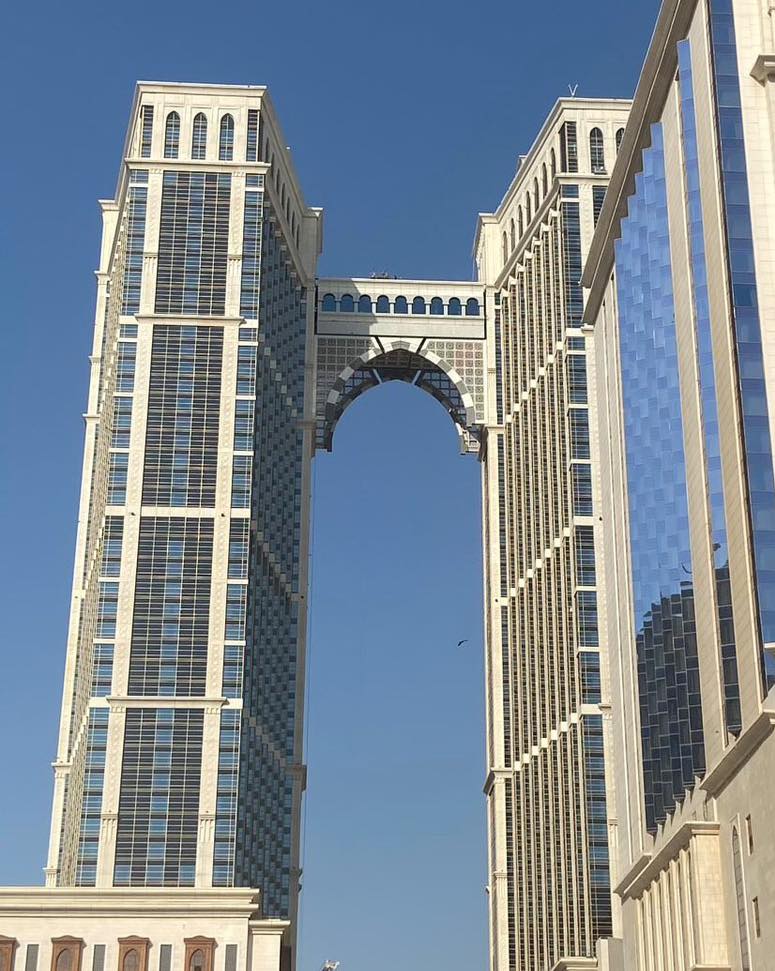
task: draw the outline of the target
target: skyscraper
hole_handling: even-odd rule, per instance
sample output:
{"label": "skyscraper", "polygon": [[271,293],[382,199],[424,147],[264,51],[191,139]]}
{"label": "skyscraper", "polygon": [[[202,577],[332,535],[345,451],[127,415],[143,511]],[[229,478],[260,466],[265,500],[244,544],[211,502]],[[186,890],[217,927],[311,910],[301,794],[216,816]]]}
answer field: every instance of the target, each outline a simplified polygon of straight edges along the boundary
{"label": "skyscraper", "polygon": [[619,828],[612,850],[617,860],[623,917],[624,967],[631,969],[714,967],[746,969],[770,967],[775,942],[772,880],[775,846],[772,818],[775,708],[772,687],[775,682],[775,474],[773,470],[772,220],[775,166],[772,137],[773,8],[752,0],[668,0],[663,5],[584,277],[589,293],[584,317],[592,328],[598,387],[593,455],[610,513],[604,517],[600,588],[611,670],[614,739],[608,766],[614,780]]}
{"label": "skyscraper", "polygon": [[104,221],[73,595],[45,890],[0,891],[0,971],[12,971],[17,942],[25,948],[25,971],[78,971],[118,964],[118,971],[273,971],[293,967],[300,873],[300,808],[306,779],[302,743],[311,462],[316,448],[332,449],[339,417],[365,390],[391,379],[410,382],[439,400],[459,430],[462,453],[482,461],[485,524],[488,762],[492,967],[499,970],[594,967],[597,942],[614,932],[607,841],[612,821],[605,779],[607,677],[596,614],[597,499],[592,492],[587,394],[593,383],[581,323],[581,268],[626,119],[627,102],[568,100],[558,102],[495,214],[481,217],[476,243],[476,282],[316,277],[323,213],[307,206],[265,88],[145,83],[138,85],[115,199],[102,203]]}
{"label": "skyscraper", "polygon": [[501,970],[593,967],[598,940],[614,935],[618,916],[612,912],[608,840],[614,821],[612,794],[606,790],[604,755],[610,744],[609,688],[597,606],[597,568],[602,498],[592,488],[589,404],[595,378],[581,326],[581,272],[626,123],[630,102],[564,99],[556,105],[517,172],[495,215],[481,215],[475,252],[480,278],[487,282],[494,385],[484,468],[489,773],[486,786],[489,816],[493,966]]}

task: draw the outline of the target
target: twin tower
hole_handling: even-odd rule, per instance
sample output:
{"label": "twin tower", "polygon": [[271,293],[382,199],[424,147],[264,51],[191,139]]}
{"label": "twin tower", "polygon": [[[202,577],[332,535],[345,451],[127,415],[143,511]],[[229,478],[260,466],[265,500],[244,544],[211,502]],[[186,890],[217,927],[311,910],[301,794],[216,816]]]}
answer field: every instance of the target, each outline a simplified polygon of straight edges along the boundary
{"label": "twin tower", "polygon": [[306,204],[266,88],[142,83],[137,87],[115,199],[102,202],[103,223],[77,549],[45,889],[0,891],[0,969],[32,971],[286,971],[293,967],[300,881],[300,813],[305,785],[303,734],[311,474],[316,449],[332,449],[339,416],[360,394],[387,380],[412,382],[438,400],[459,430],[461,449],[481,464],[484,511],[487,803],[492,968],[592,968],[597,941],[614,933],[608,837],[615,815],[606,791],[607,671],[601,659],[596,600],[597,503],[590,462],[589,399],[594,390],[582,320],[581,270],[627,118],[629,102],[574,99],[557,102],[494,214],[480,216],[475,241],[475,282],[317,278],[324,214]]}

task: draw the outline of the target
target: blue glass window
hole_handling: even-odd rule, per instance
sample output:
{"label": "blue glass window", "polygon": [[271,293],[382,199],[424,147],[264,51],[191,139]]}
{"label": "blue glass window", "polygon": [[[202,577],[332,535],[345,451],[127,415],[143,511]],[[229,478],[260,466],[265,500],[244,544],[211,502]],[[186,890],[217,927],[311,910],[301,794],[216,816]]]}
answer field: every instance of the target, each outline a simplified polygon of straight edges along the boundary
{"label": "blue glass window", "polygon": [[380,295],[377,299],[376,304],[376,312],[381,314],[385,314],[390,313],[390,302],[388,297],[384,295]]}
{"label": "blue glass window", "polygon": [[775,683],[775,555],[775,486],[761,343],[761,331],[753,253],[753,247],[733,8],[731,0],[710,0],[711,33],[722,185],[726,226],[730,304],[738,362],[739,391],[743,422],[743,439],[748,481],[748,494],[753,540],[753,555],[757,586],[760,633],[763,645],[763,676],[765,688]]}
{"label": "blue glass window", "polygon": [[225,114],[221,119],[220,125],[219,142],[219,160],[226,161],[231,161],[233,158],[234,136],[234,118],[229,114]]}
{"label": "blue glass window", "polygon": [[394,303],[394,312],[397,314],[408,314],[408,305],[406,297],[402,296],[396,296]]}
{"label": "blue glass window", "polygon": [[203,112],[199,112],[194,118],[192,132],[192,159],[197,160],[205,159],[206,155],[207,137],[207,119]]}
{"label": "blue glass window", "polygon": [[704,239],[704,226],[701,196],[690,42],[686,40],[678,44],[679,75],[686,204],[690,251],[690,265],[698,370],[700,385],[705,471],[714,555],[717,623],[721,655],[727,731],[737,735],[741,728],[741,715],[733,611],[730,591],[725,501],[722,473],[718,407],[715,378]]}
{"label": "blue glass window", "polygon": [[643,153],[643,171],[638,174],[615,250],[631,548],[631,571],[641,719],[645,808],[648,829],[653,833],[705,769],[694,610],[685,461],[665,180],[662,127],[654,125],[651,147]]}
{"label": "blue glass window", "polygon": [[167,115],[165,127],[164,158],[178,159],[179,149],[180,123],[180,116],[176,111],[172,111]]}
{"label": "blue glass window", "polygon": [[335,295],[328,293],[323,296],[321,308],[323,312],[336,312],[337,306]]}
{"label": "blue glass window", "polygon": [[448,303],[448,307],[447,311],[449,316],[457,316],[461,315],[462,309],[460,300],[455,297],[451,297]]}

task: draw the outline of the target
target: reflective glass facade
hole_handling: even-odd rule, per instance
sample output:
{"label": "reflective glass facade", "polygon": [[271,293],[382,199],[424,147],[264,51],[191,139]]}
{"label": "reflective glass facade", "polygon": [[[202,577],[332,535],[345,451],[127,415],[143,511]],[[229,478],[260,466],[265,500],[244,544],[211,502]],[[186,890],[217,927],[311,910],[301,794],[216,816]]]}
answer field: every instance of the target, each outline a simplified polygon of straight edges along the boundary
{"label": "reflective glass facade", "polygon": [[722,474],[718,407],[714,366],[700,180],[690,44],[686,39],[678,44],[679,77],[685,199],[690,251],[690,264],[696,349],[702,408],[702,423],[705,471],[714,559],[717,632],[720,647],[727,731],[737,735],[741,727],[739,684],[729,570],[726,515]]}
{"label": "reflective glass facade", "polygon": [[635,635],[637,645],[646,819],[652,832],[705,767],[694,611],[686,475],[667,208],[662,128],[656,124],[652,129],[652,147],[644,152],[643,163],[615,251],[618,299]]}
{"label": "reflective glass facade", "polygon": [[710,0],[710,34],[715,86],[715,98],[727,248],[730,308],[736,346],[740,404],[742,416],[760,630],[764,648],[762,666],[765,687],[775,682],[775,497],[775,482],[761,339],[761,330],[754,260],[753,242],[733,10],[731,0]]}

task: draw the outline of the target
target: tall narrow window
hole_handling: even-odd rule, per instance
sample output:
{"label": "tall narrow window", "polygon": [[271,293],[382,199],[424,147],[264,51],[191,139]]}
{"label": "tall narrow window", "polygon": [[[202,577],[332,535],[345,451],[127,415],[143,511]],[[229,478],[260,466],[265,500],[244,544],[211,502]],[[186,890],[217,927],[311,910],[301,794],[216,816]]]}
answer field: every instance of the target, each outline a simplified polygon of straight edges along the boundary
{"label": "tall narrow window", "polygon": [[214,948],[215,944],[214,940],[202,937],[189,938],[185,940],[186,951],[184,965],[184,971],[212,971],[213,964]]}
{"label": "tall narrow window", "polygon": [[556,175],[557,168],[556,163],[556,154],[554,148],[552,148],[550,156],[551,174],[553,180]]}
{"label": "tall narrow window", "polygon": [[741,971],[751,971],[750,954],[750,945],[749,941],[743,868],[743,864],[737,827],[732,828],[732,843],[733,863],[737,909],[739,935],[740,945]]}
{"label": "tall narrow window", "polygon": [[590,151],[591,169],[594,174],[600,174],[605,173],[605,159],[603,133],[600,128],[594,127],[590,133]]}
{"label": "tall narrow window", "polygon": [[151,157],[152,141],[153,119],[154,108],[150,105],[144,105],[141,114],[142,125],[141,134],[141,157],[146,158]]}
{"label": "tall narrow window", "polygon": [[258,131],[259,113],[257,109],[248,109],[247,135],[246,152],[246,161],[251,162],[257,161],[258,157],[258,151],[259,135]]}
{"label": "tall narrow window", "polygon": [[548,192],[548,176],[546,164],[544,163],[542,167],[542,189],[544,198]]}
{"label": "tall narrow window", "polygon": [[178,158],[179,152],[180,120],[180,115],[175,111],[171,111],[167,116],[165,130],[164,157],[174,159]]}
{"label": "tall narrow window", "polygon": [[19,943],[16,939],[0,935],[0,971],[13,971],[14,959],[15,953]]}
{"label": "tall narrow window", "polygon": [[128,937],[119,939],[119,952],[118,971],[147,971],[148,955],[150,944],[148,938]]}
{"label": "tall narrow window", "polygon": [[516,228],[514,219],[512,218],[510,221],[510,245],[512,252],[516,246]]}
{"label": "tall narrow window", "polygon": [[524,233],[524,214],[521,205],[518,210],[518,239],[521,239]]}
{"label": "tall narrow window", "polygon": [[615,138],[615,142],[617,155],[620,149],[622,141],[624,136],[625,130],[624,128],[619,128],[616,133]]}
{"label": "tall narrow window", "polygon": [[220,125],[219,146],[219,160],[224,161],[231,161],[233,158],[234,136],[234,122],[233,118],[229,113],[222,117]]}
{"label": "tall narrow window", "polygon": [[191,154],[193,160],[203,160],[206,156],[207,132],[207,119],[203,112],[199,112],[194,118],[192,136],[192,147]]}

